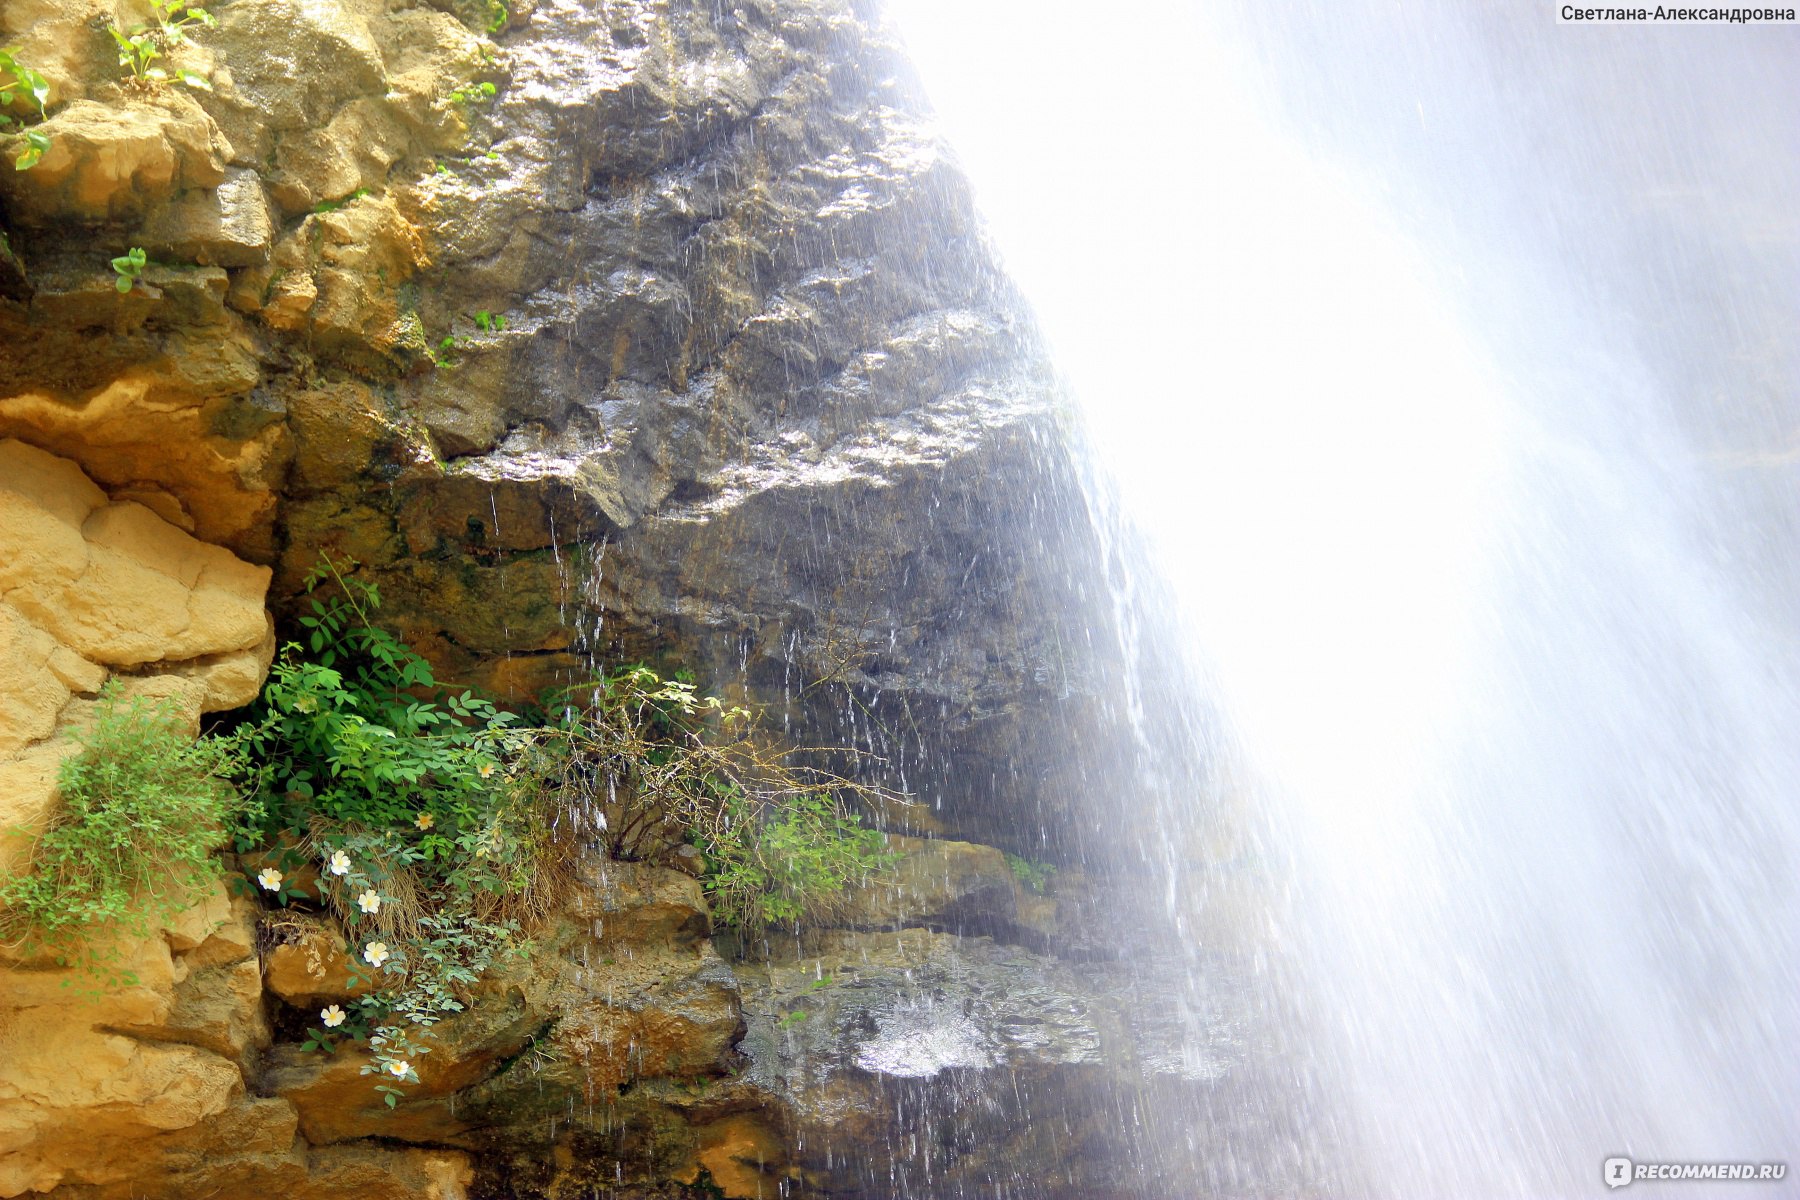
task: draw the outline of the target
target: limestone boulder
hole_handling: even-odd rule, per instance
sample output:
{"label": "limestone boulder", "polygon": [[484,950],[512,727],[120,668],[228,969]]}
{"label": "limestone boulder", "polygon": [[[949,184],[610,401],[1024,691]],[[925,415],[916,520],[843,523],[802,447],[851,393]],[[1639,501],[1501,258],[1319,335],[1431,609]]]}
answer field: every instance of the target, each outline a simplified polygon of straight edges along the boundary
{"label": "limestone boulder", "polygon": [[[330,1056],[303,1053],[291,1044],[274,1048],[263,1086],[294,1104],[307,1140],[319,1146],[370,1137],[474,1148],[547,1146],[568,1120],[592,1131],[605,1128],[612,1103],[629,1094],[644,1118],[679,1123],[688,1153],[694,1148],[689,1124],[666,1091],[682,1092],[694,1104],[731,1071],[742,1024],[735,977],[712,945],[706,905],[697,880],[680,872],[639,863],[584,862],[547,927],[534,934],[529,951],[506,956],[467,1010],[434,1025],[414,1066],[421,1082],[392,1110],[362,1068],[371,1062],[367,1052],[347,1043]],[[299,939],[290,958],[278,948],[269,956],[269,988],[305,1010],[332,996],[304,964],[305,945]],[[320,964],[329,973],[336,942],[325,935]]]}
{"label": "limestone boulder", "polygon": [[[1223,1155],[1244,1126],[1277,1119],[1253,1102],[1270,1075],[1292,1066],[1244,1035],[1243,992],[1224,987],[1197,1007],[1182,975],[1202,965],[1168,959],[1083,965],[979,938],[911,929],[892,932],[844,932],[740,970],[748,1030],[741,1047],[752,1063],[743,1078],[779,1101],[799,1170],[822,1194],[867,1197],[901,1194],[978,1194],[1016,1176],[1021,1164],[1054,1163],[1057,1169],[1033,1180],[1034,1194],[1065,1200],[1117,1194],[1116,1183],[1144,1170],[1139,1137],[1204,1138]],[[1166,1176],[1131,1194],[1189,1195],[1193,1180]],[[1211,1123],[1197,1130],[1190,1122],[1193,1112],[1211,1113]]]}
{"label": "limestone boulder", "polygon": [[987,927],[1012,922],[1017,910],[1017,883],[1003,853],[994,847],[946,839],[929,839],[887,835],[888,851],[897,857],[889,871],[847,890],[830,915],[831,923],[847,927],[894,928],[916,925],[959,930],[975,922]]}
{"label": "limestone boulder", "polygon": [[225,900],[223,886],[172,921],[170,930],[96,946],[100,961],[125,983],[104,984],[94,976],[48,963],[0,959],[0,1032],[8,1048],[0,1060],[0,1197],[50,1189],[67,1179],[94,1185],[129,1180],[141,1171],[139,1143],[213,1122],[243,1098],[245,1086],[240,1064],[268,1039],[260,1004],[250,912]]}
{"label": "limestone boulder", "polygon": [[[293,914],[271,922],[269,928],[273,944],[264,958],[264,985],[269,993],[297,1009],[312,1010],[366,993],[372,984],[365,978],[352,976],[348,951],[343,936],[325,920]],[[252,862],[246,870],[258,869]]]}
{"label": "limestone boulder", "polygon": [[[87,663],[115,669],[151,669],[211,656],[272,651],[272,628],[263,605],[270,571],[246,563],[222,548],[202,543],[135,501],[112,502],[74,464],[12,438],[0,443],[0,600],[11,612],[15,631],[29,626]],[[207,710],[238,705],[249,699],[234,692],[206,696]],[[46,688],[41,674],[34,687],[41,698]]]}
{"label": "limestone boulder", "polygon": [[[117,498],[134,500],[202,541],[228,546],[247,557],[266,553],[272,539],[276,487],[285,474],[292,450],[280,410],[253,392],[261,371],[254,347],[224,329],[204,329],[164,339],[96,387],[71,389],[57,384],[0,386],[0,437],[14,437],[80,463],[82,469]],[[94,294],[110,304],[121,300],[107,279],[95,279]]]}
{"label": "limestone boulder", "polygon": [[386,197],[358,196],[340,208],[311,215],[278,243],[268,264],[241,276],[232,295],[235,306],[258,314],[269,327],[286,332],[306,331],[330,348],[361,362],[402,364],[423,358],[429,352],[416,314],[405,311],[399,289],[428,262],[419,230]]}
{"label": "limestone boulder", "polygon": [[8,172],[0,182],[0,190],[10,202],[14,219],[27,224],[66,220],[94,222],[135,218],[186,189],[219,187],[226,180],[225,169],[233,149],[203,108],[178,89],[163,89],[151,101],[113,97],[108,102],[80,99],[53,113],[38,129],[51,140],[39,164],[30,171]]}
{"label": "limestone boulder", "polygon": [[245,267],[267,260],[277,228],[261,178],[252,170],[229,167],[218,187],[188,191],[151,209],[138,240],[152,258],[227,267]]}

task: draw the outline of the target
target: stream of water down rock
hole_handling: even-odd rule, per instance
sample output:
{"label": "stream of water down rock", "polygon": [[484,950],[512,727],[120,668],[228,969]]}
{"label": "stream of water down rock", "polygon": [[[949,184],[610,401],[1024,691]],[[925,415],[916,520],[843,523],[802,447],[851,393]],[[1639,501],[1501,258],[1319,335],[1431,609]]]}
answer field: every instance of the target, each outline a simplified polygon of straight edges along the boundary
{"label": "stream of water down rock", "polygon": [[[1800,804],[1800,543],[1796,318],[1800,319],[1796,30],[1559,25],[1550,4],[1125,4],[1098,30],[1080,14],[914,1],[895,8],[1003,248],[1084,411],[1097,526],[1122,525],[1110,581],[1134,674],[1115,701],[1143,731],[1126,773],[1089,793],[1087,854],[1135,860],[1139,914],[1166,987],[1139,1103],[1119,1113],[1137,1132],[1137,1195],[1480,1197],[1598,1196],[1603,1160],[1781,1163],[1800,1145]],[[1787,1182],[1646,1184],[1661,1194],[1794,1194]],[[1160,1093],[1163,1072],[1209,1081],[1198,1093]]]}

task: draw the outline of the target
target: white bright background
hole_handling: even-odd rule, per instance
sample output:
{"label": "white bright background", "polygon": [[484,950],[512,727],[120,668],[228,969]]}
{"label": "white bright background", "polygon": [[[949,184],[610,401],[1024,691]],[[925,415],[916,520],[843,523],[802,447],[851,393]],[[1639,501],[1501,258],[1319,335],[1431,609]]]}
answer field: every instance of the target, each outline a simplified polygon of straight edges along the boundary
{"label": "white bright background", "polygon": [[1389,225],[1350,177],[1310,157],[1265,118],[1269,103],[1235,65],[1243,58],[1181,0],[1130,0],[1106,6],[1037,0],[891,0],[890,6],[1014,277],[1028,294],[1087,413],[1091,434],[1178,585],[1237,729],[1261,767],[1325,810],[1312,814],[1376,853],[1391,842],[1381,836],[1454,685],[1466,640],[1481,537],[1509,434],[1484,351],[1457,325],[1424,257]]}

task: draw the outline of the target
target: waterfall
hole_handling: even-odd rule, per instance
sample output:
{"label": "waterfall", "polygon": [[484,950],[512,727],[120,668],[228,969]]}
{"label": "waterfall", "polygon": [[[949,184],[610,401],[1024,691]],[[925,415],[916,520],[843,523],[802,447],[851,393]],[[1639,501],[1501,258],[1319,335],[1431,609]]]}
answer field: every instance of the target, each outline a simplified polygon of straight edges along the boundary
{"label": "waterfall", "polygon": [[[1188,1113],[1196,1133],[1143,1149],[1224,1193],[1274,1191],[1294,1172],[1319,1194],[1420,1197],[1596,1195],[1603,1160],[1776,1162],[1800,1143],[1800,806],[1800,531],[1795,329],[1800,256],[1794,27],[1564,27],[1549,5],[1297,4],[1200,14],[1176,0],[1139,0],[1110,9],[896,0],[891,4],[1003,248],[1079,398],[1096,465],[1169,588],[1151,619],[1188,664],[1144,684],[1147,711],[1206,698],[1213,727],[1147,743],[1135,794],[1106,815],[1110,836],[1134,843],[1172,930],[1219,937],[1221,903],[1262,1000],[1245,1007],[1290,1064],[1229,1101],[1288,1115],[1240,1129],[1220,1110]],[[1215,962],[1171,944],[1194,997],[1216,993]],[[1204,777],[1213,794],[1200,798],[1167,781]]]}

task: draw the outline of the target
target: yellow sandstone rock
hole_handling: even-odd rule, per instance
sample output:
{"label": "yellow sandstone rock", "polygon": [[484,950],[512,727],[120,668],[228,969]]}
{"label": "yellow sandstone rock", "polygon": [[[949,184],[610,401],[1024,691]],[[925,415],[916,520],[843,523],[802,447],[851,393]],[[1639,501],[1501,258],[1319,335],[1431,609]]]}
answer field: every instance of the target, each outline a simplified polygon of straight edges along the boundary
{"label": "yellow sandstone rock", "polygon": [[[270,572],[191,536],[136,502],[111,500],[72,462],[14,439],[0,440],[0,830],[40,828],[54,811],[56,764],[77,745],[69,733],[86,719],[101,685],[114,673],[122,674],[127,694],[172,700],[191,725],[205,712],[240,706],[255,697],[274,653],[273,629],[264,605]],[[26,839],[0,837],[0,876],[20,868],[30,847]]]}

